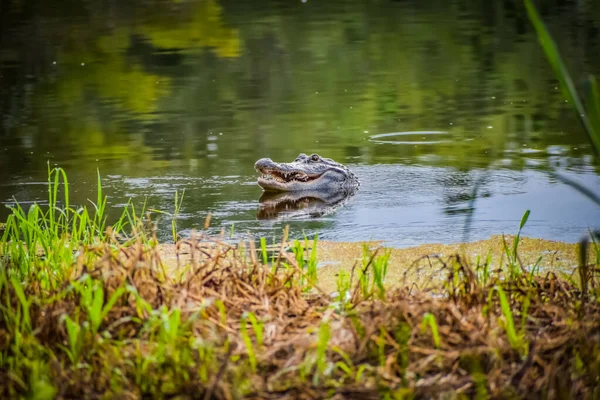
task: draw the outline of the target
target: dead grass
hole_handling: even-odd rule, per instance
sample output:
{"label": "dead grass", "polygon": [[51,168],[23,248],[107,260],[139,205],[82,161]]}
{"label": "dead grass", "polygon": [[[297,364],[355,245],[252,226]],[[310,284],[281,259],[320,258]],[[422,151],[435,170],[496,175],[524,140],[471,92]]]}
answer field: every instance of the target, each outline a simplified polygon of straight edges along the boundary
{"label": "dead grass", "polygon": [[[482,264],[488,261],[492,269],[501,267],[506,261],[501,234],[488,239],[474,242],[457,244],[427,244],[405,248],[392,248],[386,284],[389,288],[400,288],[415,285],[422,290],[438,288],[445,280],[445,276],[438,273],[442,265],[436,257],[446,258],[452,255],[459,254],[472,265]],[[579,253],[579,245],[536,238],[521,237],[519,247],[519,259],[524,266],[534,266],[540,257],[539,268],[540,272],[553,272],[557,274],[571,276],[577,269]],[[335,290],[335,280],[340,271],[351,271],[353,265],[361,260],[364,245],[374,249],[381,247],[382,242],[334,242],[320,241],[318,245],[318,254],[320,262],[319,283],[325,290]],[[514,236],[506,235],[507,242],[512,242]],[[592,249],[590,247],[588,259],[593,259]]]}
{"label": "dead grass", "polygon": [[[598,398],[599,392],[600,350],[600,307],[597,296],[597,266],[591,264],[588,285],[591,291],[584,297],[576,284],[549,272],[532,276],[527,273],[508,279],[505,271],[493,267],[485,284],[481,278],[481,267],[450,251],[439,254],[439,276],[444,278],[435,292],[406,285],[387,292],[384,299],[377,299],[354,284],[346,302],[330,296],[330,285],[318,281],[311,291],[299,283],[303,269],[283,247],[270,265],[262,265],[249,243],[245,250],[203,236],[177,243],[173,264],[166,265],[164,251],[137,243],[124,248],[115,241],[83,249],[62,287],[50,292],[29,281],[25,286],[32,329],[24,329],[14,316],[24,314],[14,286],[6,282],[0,286],[0,297],[4,318],[0,322],[0,352],[3,356],[0,372],[0,397],[4,398],[31,395],[40,380],[53,387],[55,397],[184,398],[464,398]],[[124,290],[104,316],[97,332],[87,330],[91,313],[87,311],[83,286],[76,290],[74,282],[97,283],[103,288],[102,304],[106,306],[113,293]],[[72,339],[65,323],[66,314],[80,325],[81,355],[74,361],[66,353]],[[354,282],[363,266],[352,268]],[[502,304],[500,292],[506,297],[509,311]]]}
{"label": "dead grass", "polygon": [[[397,288],[416,287],[423,291],[437,289],[443,286],[446,277],[439,273],[443,265],[440,261],[452,255],[460,254],[471,266],[488,262],[491,269],[500,268],[506,261],[501,235],[495,235],[486,240],[457,244],[427,244],[405,248],[385,248],[391,252],[385,285],[391,289]],[[577,270],[580,244],[552,241],[536,238],[520,237],[519,258],[523,266],[534,266],[539,260],[539,273],[552,272],[564,277],[572,277]],[[351,273],[353,267],[361,263],[365,246],[371,250],[382,248],[383,242],[347,242],[319,241],[317,251],[319,261],[318,284],[320,288],[329,293],[336,291],[336,280],[341,271]],[[161,259],[168,268],[176,268],[180,264],[192,261],[189,248],[181,245],[162,244],[157,247]],[[588,248],[588,259],[594,259],[593,248]],[[506,240],[511,243],[514,236],[506,235]],[[210,245],[205,245],[205,251],[211,251]],[[278,251],[281,245],[270,247]]]}

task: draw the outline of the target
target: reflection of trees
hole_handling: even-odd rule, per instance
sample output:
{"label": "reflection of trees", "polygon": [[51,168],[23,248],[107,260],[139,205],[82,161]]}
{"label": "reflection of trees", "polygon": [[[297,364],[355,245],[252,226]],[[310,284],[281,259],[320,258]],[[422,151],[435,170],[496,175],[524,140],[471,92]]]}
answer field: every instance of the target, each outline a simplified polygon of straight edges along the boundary
{"label": "reflection of trees", "polygon": [[[30,112],[23,114],[39,128],[34,141],[43,150],[59,143],[72,150],[74,157],[126,159],[132,164],[174,159],[195,160],[207,175],[215,171],[235,173],[266,153],[278,159],[291,159],[300,151],[318,151],[341,160],[361,154],[373,162],[413,161],[439,163],[466,169],[506,157],[505,149],[558,144],[571,148],[585,141],[569,111],[565,117],[553,76],[525,19],[519,1],[431,2],[351,2],[342,8],[327,2],[292,3],[283,7],[276,1],[243,2],[187,1],[153,2],[151,11],[143,0],[128,2],[88,2],[69,9],[70,16],[37,2],[24,11],[49,43],[34,48],[46,58],[31,61],[51,69],[41,74],[48,78],[36,83]],[[600,52],[598,4],[588,0],[585,11],[558,1],[545,1],[543,10],[578,72],[600,68]],[[409,130],[449,130],[453,139],[450,143],[422,146],[379,146],[364,140],[368,134]],[[25,46],[17,59],[32,59]],[[516,156],[512,168],[522,168],[522,159]]]}
{"label": "reflection of trees", "polygon": [[[465,168],[471,165],[483,165],[502,156],[508,140],[519,146],[527,143],[543,147],[549,143],[560,143],[568,146],[583,141],[578,135],[558,135],[557,123],[570,127],[565,132],[573,132],[575,120],[560,116],[560,94],[552,91],[553,77],[539,51],[537,41],[531,33],[523,33],[522,23],[500,6],[448,10],[448,5],[426,6],[400,4],[393,10],[354,4],[328,15],[327,5],[317,4],[310,13],[303,13],[302,6],[274,10],[269,7],[249,7],[237,4],[225,4],[231,20],[239,25],[245,46],[239,61],[212,75],[224,90],[208,85],[203,72],[197,72],[184,80],[191,85],[174,84],[184,94],[175,97],[197,100],[192,107],[178,106],[177,111],[195,119],[198,132],[205,132],[215,126],[232,131],[242,141],[222,141],[220,154],[238,154],[249,143],[279,157],[289,158],[300,150],[313,151],[326,149],[330,155],[343,159],[346,155],[339,143],[366,148],[364,130],[381,132],[401,130],[434,129],[449,129],[457,140],[450,146],[437,146],[372,148],[369,153],[385,161],[405,157],[409,159],[432,151],[447,163]],[[538,120],[524,136],[520,131],[506,133],[519,115]],[[197,115],[201,104],[219,115],[219,109],[225,108],[232,113],[221,114],[216,124]],[[208,106],[206,92],[216,95]],[[541,138],[532,144],[530,137]],[[231,92],[232,78],[236,91]],[[202,141],[197,150],[205,148]],[[258,23],[246,24],[247,19]]]}
{"label": "reflection of trees", "polygon": [[[67,70],[59,72],[61,79],[50,88],[56,92],[60,104],[75,107],[83,103],[84,98],[91,89],[101,101],[109,101],[114,111],[133,115],[139,119],[153,119],[160,99],[168,96],[171,92],[171,79],[168,68],[160,68],[159,58],[149,59],[144,57],[148,52],[157,53],[162,51],[174,53],[192,48],[210,47],[217,55],[223,57],[236,57],[239,49],[239,42],[236,31],[223,26],[221,19],[221,8],[213,1],[205,1],[177,7],[164,13],[158,12],[150,14],[153,18],[130,21],[118,26],[107,33],[94,32],[84,41],[72,39],[70,47],[60,50],[56,57],[59,66]],[[145,46],[131,46],[138,41],[142,41]],[[78,32],[77,28],[68,32]],[[176,61],[181,61],[180,57],[175,57]]]}
{"label": "reflection of trees", "polygon": [[[171,94],[171,69],[159,63],[176,60],[175,66],[181,63],[180,51],[192,48],[208,48],[219,57],[229,58],[237,56],[239,49],[237,30],[226,27],[222,22],[220,6],[213,0],[183,3],[174,0],[153,4],[153,12],[149,14],[144,1],[118,2],[102,5],[98,2],[80,3],[51,7],[33,2],[22,6],[15,2],[9,11],[27,21],[20,27],[23,33],[10,36],[14,43],[2,42],[3,48],[10,48],[16,59],[29,73],[30,65],[40,65],[35,81],[24,82],[14,96],[6,92],[1,95],[0,105],[32,102],[31,109],[21,109],[20,120],[38,127],[33,143],[42,148],[71,149],[74,155],[81,158],[137,158],[150,150],[137,147],[145,141],[137,138],[144,124],[157,119],[159,101]],[[24,44],[34,43],[40,45],[44,37],[43,50],[29,48],[34,54],[30,56]],[[14,134],[22,139],[24,129]],[[30,97],[24,100],[22,94],[25,90]],[[40,35],[30,40],[30,34]],[[2,114],[8,113],[1,107]]]}

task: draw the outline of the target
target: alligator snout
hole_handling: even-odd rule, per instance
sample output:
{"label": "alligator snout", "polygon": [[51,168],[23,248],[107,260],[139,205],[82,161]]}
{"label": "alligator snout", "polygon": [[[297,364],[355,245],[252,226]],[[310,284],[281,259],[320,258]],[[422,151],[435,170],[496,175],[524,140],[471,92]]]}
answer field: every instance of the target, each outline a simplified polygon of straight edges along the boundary
{"label": "alligator snout", "polygon": [[254,166],[255,170],[260,171],[261,168],[264,168],[275,163],[269,158],[262,158],[256,161]]}

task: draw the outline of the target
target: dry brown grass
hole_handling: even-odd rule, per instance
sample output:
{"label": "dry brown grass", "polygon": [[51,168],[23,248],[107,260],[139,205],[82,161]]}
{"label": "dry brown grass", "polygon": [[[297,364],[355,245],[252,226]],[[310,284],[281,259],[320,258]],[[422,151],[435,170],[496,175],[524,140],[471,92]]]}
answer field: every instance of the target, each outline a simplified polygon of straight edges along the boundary
{"label": "dry brown grass", "polygon": [[[178,242],[179,265],[167,270],[157,250],[139,243],[124,248],[115,241],[83,250],[63,286],[50,293],[31,283],[26,287],[32,324],[31,334],[16,336],[19,331],[7,317],[0,322],[0,350],[3,356],[35,360],[49,367],[48,378],[58,398],[89,397],[268,398],[438,398],[442,397],[517,398],[595,398],[599,395],[600,349],[600,307],[597,297],[595,265],[589,275],[590,294],[584,298],[577,285],[549,273],[531,278],[526,274],[510,279],[497,269],[484,285],[478,277],[479,271],[455,254],[439,258],[446,283],[435,292],[406,288],[389,291],[383,300],[362,292],[356,284],[347,303],[342,304],[318,287],[309,290],[298,282],[303,271],[283,245],[273,265],[261,265],[250,244],[247,251],[206,237]],[[99,331],[82,334],[82,354],[74,363],[64,351],[70,341],[63,316],[68,315],[82,326],[89,320],[81,296],[71,285],[88,275],[104,288],[103,304],[120,288],[127,288],[103,319]],[[17,367],[0,369],[0,390],[4,398],[32,393],[33,362]],[[507,295],[520,345],[512,344],[507,331],[510,317],[501,309],[497,286]],[[20,310],[13,286],[2,285],[0,295],[4,309]],[[430,327],[422,322],[433,318],[439,335],[439,346]],[[17,341],[21,342],[19,354],[14,351]],[[361,268],[354,268],[354,283]],[[253,325],[250,316],[254,316],[259,325]]]}

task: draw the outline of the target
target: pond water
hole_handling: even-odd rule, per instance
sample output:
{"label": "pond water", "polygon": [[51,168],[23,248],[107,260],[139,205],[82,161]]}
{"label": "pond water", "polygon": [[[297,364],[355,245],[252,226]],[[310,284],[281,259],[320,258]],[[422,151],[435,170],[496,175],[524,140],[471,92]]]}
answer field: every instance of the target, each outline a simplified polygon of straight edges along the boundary
{"label": "pond water", "polygon": [[[115,2],[88,0],[59,4],[4,2],[0,5],[0,200],[1,204],[45,202],[48,164],[67,169],[72,203],[85,204],[96,197],[96,170],[100,171],[113,216],[130,200],[136,205],[173,212],[175,193],[186,192],[177,224],[184,234],[203,227],[207,213],[212,215],[210,231],[278,237],[287,223],[293,237],[318,233],[321,239],[352,241],[378,239],[399,247],[424,243],[484,239],[493,234],[514,233],[525,210],[532,209],[525,235],[575,242],[589,229],[600,226],[600,207],[550,174],[553,170],[600,195],[600,169],[577,118],[562,95],[519,0],[433,2],[376,0],[363,2],[166,0]],[[331,213],[317,217],[288,211],[268,220],[261,214],[254,162],[262,157],[291,162],[300,152],[330,157],[349,166],[361,180],[361,190]],[[600,75],[600,1],[549,0],[541,9],[579,87],[584,88],[588,74]],[[161,239],[170,239],[170,219],[155,213]],[[0,219],[4,221],[10,210],[1,206]]]}

